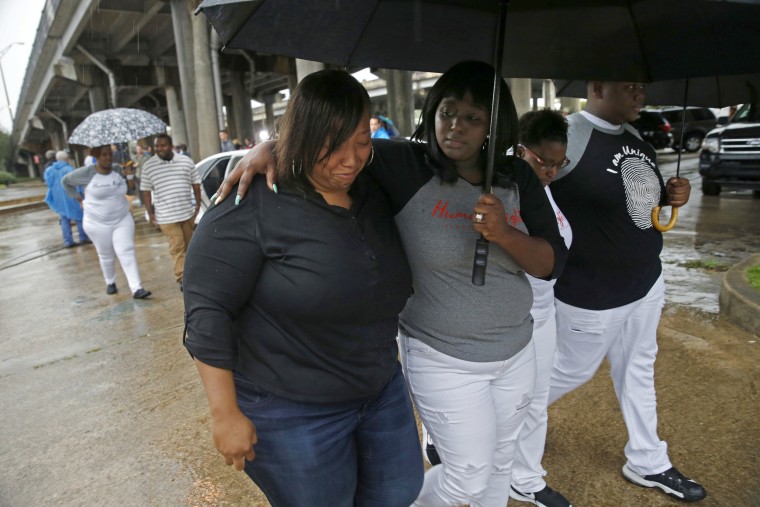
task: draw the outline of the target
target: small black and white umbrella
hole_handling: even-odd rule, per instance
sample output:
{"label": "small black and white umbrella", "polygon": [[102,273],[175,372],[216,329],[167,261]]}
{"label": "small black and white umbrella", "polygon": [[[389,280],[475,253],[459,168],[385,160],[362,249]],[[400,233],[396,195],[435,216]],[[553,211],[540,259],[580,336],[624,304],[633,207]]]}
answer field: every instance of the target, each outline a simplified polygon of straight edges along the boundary
{"label": "small black and white umbrella", "polygon": [[116,108],[96,112],[85,118],[74,130],[68,140],[69,144],[81,145],[90,147],[94,147],[137,140],[166,131],[166,125],[161,119],[150,113],[141,110],[129,108]]}

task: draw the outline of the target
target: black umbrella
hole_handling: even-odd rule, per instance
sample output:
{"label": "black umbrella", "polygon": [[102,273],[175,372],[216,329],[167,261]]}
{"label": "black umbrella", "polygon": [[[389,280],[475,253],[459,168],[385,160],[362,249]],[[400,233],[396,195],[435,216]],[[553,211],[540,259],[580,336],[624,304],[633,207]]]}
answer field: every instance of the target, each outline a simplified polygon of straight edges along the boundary
{"label": "black umbrella", "polygon": [[[750,74],[731,75],[661,81],[647,83],[645,91],[646,103],[654,105],[667,106],[681,105],[720,108],[754,101],[753,93],[760,92],[760,73]],[[557,96],[586,98],[586,81],[580,80],[554,80]],[[687,88],[688,80],[688,90],[684,101],[684,92]]]}
{"label": "black umbrella", "polygon": [[[492,61],[499,74],[509,76],[642,81],[758,71],[756,47],[760,39],[755,21],[760,18],[760,5],[709,0],[463,0],[219,0],[204,0],[195,13],[204,12],[226,47],[276,54],[350,67],[378,67],[411,70],[443,71],[460,60]],[[482,284],[488,244],[480,241],[477,248],[472,283]],[[491,182],[493,155],[491,151],[484,181]],[[504,23],[507,3],[509,7],[509,19]],[[705,61],[710,62],[710,69],[702,69]],[[494,87],[497,92],[500,80],[496,78]]]}
{"label": "black umbrella", "polygon": [[[682,105],[682,125],[686,126],[686,109],[690,106],[713,107],[722,107],[746,103],[757,103],[760,98],[760,73],[668,80],[648,83],[645,92],[647,103],[659,105]],[[567,81],[554,80],[557,96],[587,98],[586,81],[576,80]],[[654,228],[663,232],[668,231],[674,227],[678,217],[678,208],[672,208],[670,220],[665,226],[659,223],[660,206],[652,209],[652,220]],[[681,151],[679,148],[676,170],[676,178],[680,175]],[[679,146],[683,146],[686,129],[682,128]]]}
{"label": "black umbrella", "polygon": [[[511,0],[503,43],[503,73],[509,77],[618,80],[643,82],[690,77],[757,72],[760,4],[704,0]],[[469,59],[493,62],[499,0],[206,0],[197,8],[208,17],[225,46],[294,57],[349,67],[376,67],[411,70],[444,71],[456,62]]]}

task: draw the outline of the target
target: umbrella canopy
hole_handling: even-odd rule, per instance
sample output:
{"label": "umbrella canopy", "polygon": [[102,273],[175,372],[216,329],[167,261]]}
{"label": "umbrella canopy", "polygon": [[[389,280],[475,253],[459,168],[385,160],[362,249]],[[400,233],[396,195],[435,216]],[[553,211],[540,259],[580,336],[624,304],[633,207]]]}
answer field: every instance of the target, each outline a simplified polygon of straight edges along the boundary
{"label": "umbrella canopy", "polygon": [[[760,72],[760,58],[756,55],[760,37],[757,21],[760,17],[760,4],[705,0],[510,0],[503,49],[503,75],[513,77],[618,80],[643,82],[690,77]],[[333,0],[205,0],[197,9],[206,15],[226,46],[352,67],[374,66],[393,69],[443,71],[458,61],[469,59],[493,62],[498,0],[357,0],[340,2]]]}
{"label": "umbrella canopy", "polygon": [[152,114],[142,110],[127,108],[116,108],[100,111],[92,114],[85,118],[74,130],[69,138],[67,143],[92,147],[138,140],[154,134],[166,132],[166,124],[159,118]]}
{"label": "umbrella canopy", "polygon": [[[659,81],[647,84],[645,89],[646,103],[656,105],[684,105],[684,98],[686,106],[713,107],[720,108],[750,102],[757,102],[760,97],[760,74],[740,74],[742,75],[717,76],[698,78],[692,78],[688,80],[688,92],[685,98],[686,79]],[[561,80],[554,81],[558,96],[586,98],[586,81],[576,80],[569,81]]]}

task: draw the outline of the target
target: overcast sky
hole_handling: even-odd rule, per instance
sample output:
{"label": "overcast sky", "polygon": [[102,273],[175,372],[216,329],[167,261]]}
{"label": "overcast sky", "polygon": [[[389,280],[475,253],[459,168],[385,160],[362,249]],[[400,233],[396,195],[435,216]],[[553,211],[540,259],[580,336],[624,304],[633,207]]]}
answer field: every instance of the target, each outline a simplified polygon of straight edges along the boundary
{"label": "overcast sky", "polygon": [[[23,45],[14,45],[6,52],[0,61],[5,79],[9,99],[15,115],[18,98],[25,74],[30,52],[33,45],[45,0],[0,0],[0,54],[11,44],[15,42],[23,42]],[[10,132],[11,126],[11,119],[4,90],[0,90],[0,129],[6,132]]]}

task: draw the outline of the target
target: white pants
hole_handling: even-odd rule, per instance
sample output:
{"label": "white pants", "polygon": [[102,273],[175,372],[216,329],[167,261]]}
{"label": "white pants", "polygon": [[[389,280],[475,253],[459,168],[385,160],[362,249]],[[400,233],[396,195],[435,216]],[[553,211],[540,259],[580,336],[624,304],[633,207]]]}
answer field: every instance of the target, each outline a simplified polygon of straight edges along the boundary
{"label": "white pants", "polygon": [[135,224],[132,215],[128,214],[115,225],[106,225],[91,219],[85,212],[83,222],[84,230],[95,246],[106,284],[115,283],[116,276],[115,271],[115,257],[117,256],[128,281],[130,289],[133,293],[142,287],[135,254],[134,241]]}
{"label": "white pants", "polygon": [[535,376],[535,355],[532,342],[516,355],[505,361],[479,363],[457,359],[442,353],[413,338],[399,334],[401,357],[405,375],[419,415],[431,436],[443,463],[428,470],[419,496],[413,505],[417,507],[430,506],[438,507],[468,504],[472,507],[503,507],[507,504],[515,442],[522,426],[533,392]]}
{"label": "white pants", "polygon": [[654,383],[654,364],[657,352],[657,328],[664,300],[664,282],[661,275],[645,297],[622,307],[601,311],[587,310],[556,301],[557,321],[557,349],[551,380],[549,404],[591,379],[606,355],[610,365],[610,372],[629,436],[625,449],[628,465],[641,475],[657,474],[672,467],[667,454],[667,444],[658,438],[657,429],[656,397]]}
{"label": "white pants", "polygon": [[554,307],[547,319],[534,325],[533,338],[536,357],[536,380],[533,400],[528,410],[524,425],[517,440],[511,483],[519,492],[539,492],[547,485],[542,478],[547,474],[541,464],[543,456],[547,430],[548,415],[547,411],[551,377],[554,360],[557,332]]}

